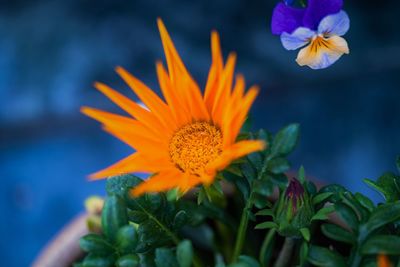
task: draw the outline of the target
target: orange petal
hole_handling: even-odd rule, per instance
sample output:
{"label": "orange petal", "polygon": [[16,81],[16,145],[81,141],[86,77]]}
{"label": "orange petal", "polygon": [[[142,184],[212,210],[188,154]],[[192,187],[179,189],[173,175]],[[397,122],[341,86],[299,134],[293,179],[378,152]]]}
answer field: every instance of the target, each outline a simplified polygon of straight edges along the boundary
{"label": "orange petal", "polygon": [[128,125],[134,125],[136,124],[136,120],[123,116],[111,113],[93,108],[83,106],[80,110],[82,113],[104,124],[113,125],[125,125],[125,127]]}
{"label": "orange petal", "polygon": [[160,133],[164,132],[162,126],[157,118],[151,113],[145,109],[135,102],[131,100],[104,84],[98,82],[93,86],[105,95],[112,101],[124,110],[129,114],[141,122],[156,133]]}
{"label": "orange petal", "polygon": [[168,106],[149,88],[143,83],[124,69],[121,67],[117,67],[116,70],[121,77],[125,81],[141,100],[154,114],[160,121],[164,125],[166,130],[172,133],[176,128],[176,124],[171,113]]}
{"label": "orange petal", "polygon": [[157,62],[156,65],[157,74],[161,90],[164,96],[164,97],[168,104],[177,121],[178,127],[191,121],[191,117],[190,114],[186,108],[181,102],[180,96],[178,95],[176,90],[174,90],[169,77],[161,62]]}
{"label": "orange petal", "polygon": [[132,129],[128,129],[114,128],[111,126],[108,127],[106,126],[102,128],[107,132],[121,140],[139,152],[150,155],[161,155],[167,158],[170,156],[166,152],[168,148],[166,143],[163,143],[145,136],[143,132],[135,131]]}
{"label": "orange petal", "polygon": [[209,73],[204,95],[204,100],[209,111],[212,111],[213,106],[215,97],[215,92],[214,92],[217,88],[221,75],[223,68],[223,61],[220,44],[220,39],[218,33],[214,30],[211,35],[212,64]]}
{"label": "orange petal", "polygon": [[191,111],[192,116],[197,120],[209,120],[209,115],[202,97],[200,89],[197,84],[191,76],[187,70],[174,45],[161,19],[158,19],[157,21],[163,45],[167,61],[168,68],[172,83],[177,88],[175,88],[179,93],[179,94],[187,108]]}
{"label": "orange petal", "polygon": [[145,193],[153,193],[165,191],[177,187],[182,179],[183,173],[176,169],[169,169],[171,170],[166,170],[154,175],[154,176],[150,177],[139,185],[132,189],[131,193],[135,198]]}
{"label": "orange petal", "polygon": [[234,144],[224,151],[222,153],[214,162],[210,163],[207,167],[207,172],[212,173],[216,171],[222,170],[228,166],[232,161],[254,152],[259,151],[265,149],[265,142],[258,140],[244,140]]}
{"label": "orange petal", "polygon": [[162,168],[166,168],[169,166],[163,166],[160,162],[153,159],[152,161],[147,160],[144,156],[139,153],[135,153],[102,170],[92,174],[89,177],[90,179],[95,180],[117,175],[135,172],[139,172],[150,173],[160,170]]}
{"label": "orange petal", "polygon": [[233,91],[232,95],[224,108],[223,112],[222,127],[221,127],[223,134],[223,147],[226,147],[231,144],[235,141],[236,137],[232,131],[232,127],[234,120],[235,112],[237,107],[241,106],[241,101],[245,86],[244,78],[241,74],[236,77],[236,82]]}
{"label": "orange petal", "polygon": [[228,57],[227,63],[222,75],[221,81],[219,83],[217,88],[216,88],[213,106],[212,113],[212,117],[215,122],[220,126],[222,125],[222,119],[223,110],[227,103],[231,94],[231,90],[234,72],[236,59],[236,55],[232,53]]}
{"label": "orange petal", "polygon": [[243,125],[247,117],[249,111],[252,105],[258,94],[259,90],[260,89],[256,86],[252,86],[254,87],[251,87],[243,98],[238,105],[232,107],[237,109],[233,112],[233,116],[231,128],[231,132],[232,140],[234,141],[239,133],[241,128]]}

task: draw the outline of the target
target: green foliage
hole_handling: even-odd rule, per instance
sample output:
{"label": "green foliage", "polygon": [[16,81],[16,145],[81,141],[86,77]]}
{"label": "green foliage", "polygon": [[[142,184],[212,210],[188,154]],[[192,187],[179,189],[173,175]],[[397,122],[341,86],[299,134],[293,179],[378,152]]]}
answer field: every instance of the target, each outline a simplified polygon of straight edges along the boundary
{"label": "green foliage", "polygon": [[[304,267],[313,266],[357,267],[376,266],[376,255],[383,253],[390,256],[393,262],[400,260],[400,176],[390,173],[385,173],[375,181],[365,179],[366,184],[384,195],[384,203],[376,204],[363,194],[350,192],[341,185],[328,185],[318,189],[315,184],[308,180],[303,165],[299,168],[296,181],[285,173],[292,167],[287,158],[298,142],[299,124],[292,124],[285,127],[275,135],[262,130],[256,133],[242,133],[240,139],[262,139],[268,144],[264,151],[251,154],[234,162],[218,175],[213,184],[199,187],[195,194],[183,195],[175,189],[166,193],[148,194],[135,198],[130,194],[131,189],[143,181],[134,175],[122,175],[108,179],[106,187],[107,193],[101,215],[101,233],[91,233],[81,238],[78,244],[86,254],[82,261],[73,265],[77,267],[103,266],[132,267],[258,267],[277,266],[281,267],[298,266]],[[396,162],[400,172],[400,157]],[[326,238],[319,236],[321,232]]]}

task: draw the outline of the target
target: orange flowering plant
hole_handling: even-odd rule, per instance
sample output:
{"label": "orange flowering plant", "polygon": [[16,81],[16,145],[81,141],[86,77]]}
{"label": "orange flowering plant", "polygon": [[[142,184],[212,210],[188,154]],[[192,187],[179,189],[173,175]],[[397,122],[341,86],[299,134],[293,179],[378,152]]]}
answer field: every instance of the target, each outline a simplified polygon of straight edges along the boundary
{"label": "orange flowering plant", "polygon": [[[89,227],[93,232],[81,238],[80,245],[86,256],[74,265],[85,267],[96,266],[191,267],[288,266],[388,266],[400,256],[400,177],[389,172],[375,181],[366,179],[366,183],[384,195],[385,202],[377,206],[363,194],[350,192],[340,185],[329,185],[318,189],[314,184],[306,179],[304,168],[300,168],[297,175],[287,176],[290,166],[287,157],[296,146],[299,135],[299,124],[290,124],[274,134],[264,130],[250,133],[247,120],[251,106],[256,99],[259,90],[255,85],[246,90],[245,77],[235,73],[236,55],[232,52],[224,62],[217,32],[211,32],[211,64],[205,88],[201,89],[183,63],[162,21],[157,20],[166,59],[166,66],[160,61],[155,64],[162,97],[122,67],[115,70],[134,92],[143,104],[138,104],[103,83],[95,83],[96,88],[128,114],[123,116],[87,107],[82,108],[82,113],[100,122],[104,130],[132,147],[135,152],[111,166],[90,175],[90,179],[107,179],[107,193],[100,217],[89,217]],[[147,174],[145,179],[137,178],[136,173]],[[96,207],[102,202],[95,200]],[[331,218],[335,213],[339,219]]]}

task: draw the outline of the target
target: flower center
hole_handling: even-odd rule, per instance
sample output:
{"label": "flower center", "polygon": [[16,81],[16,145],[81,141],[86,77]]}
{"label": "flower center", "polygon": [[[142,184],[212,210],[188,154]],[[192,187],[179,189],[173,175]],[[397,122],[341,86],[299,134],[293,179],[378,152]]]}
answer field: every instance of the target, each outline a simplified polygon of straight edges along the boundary
{"label": "flower center", "polygon": [[207,122],[194,122],[179,129],[173,136],[169,145],[169,152],[172,160],[181,171],[189,172],[193,174],[199,174],[204,171],[205,168],[208,163],[216,159],[222,153],[222,134],[219,128]]}

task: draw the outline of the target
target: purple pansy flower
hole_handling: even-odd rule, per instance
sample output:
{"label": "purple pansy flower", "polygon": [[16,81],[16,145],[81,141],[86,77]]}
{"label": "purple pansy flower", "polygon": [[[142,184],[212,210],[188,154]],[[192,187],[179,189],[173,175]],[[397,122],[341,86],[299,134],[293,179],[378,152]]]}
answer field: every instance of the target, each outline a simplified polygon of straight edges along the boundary
{"label": "purple pansy flower", "polygon": [[302,66],[306,65],[314,69],[320,69],[327,68],[339,59],[344,54],[349,54],[349,49],[346,40],[342,37],[348,30],[350,26],[350,21],[348,15],[342,10],[343,0],[308,0],[308,4],[306,8],[297,8],[281,3],[276,6],[273,13],[271,26],[273,34],[280,35],[282,44],[286,50],[294,50],[303,47],[299,52],[296,60],[298,64]]}

